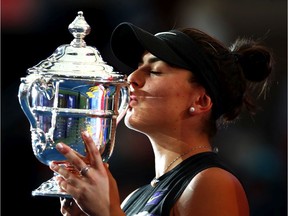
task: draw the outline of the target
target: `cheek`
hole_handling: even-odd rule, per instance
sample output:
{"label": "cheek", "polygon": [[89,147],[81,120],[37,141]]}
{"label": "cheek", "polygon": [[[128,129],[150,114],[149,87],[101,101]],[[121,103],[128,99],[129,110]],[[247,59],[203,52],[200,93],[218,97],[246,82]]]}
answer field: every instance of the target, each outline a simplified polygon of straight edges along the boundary
{"label": "cheek", "polygon": [[163,82],[151,85],[147,85],[147,92],[149,92],[149,99],[147,99],[145,104],[151,108],[152,110],[151,111],[155,112],[153,109],[158,109],[159,112],[166,112],[166,110],[170,110],[175,109],[181,110],[185,109],[192,104],[190,104],[191,96],[191,88],[182,82],[176,82],[173,80],[167,80],[165,83]]}
{"label": "cheek", "polygon": [[183,113],[187,110],[189,106],[188,103],[188,99],[186,96],[179,92],[173,92],[173,94],[168,94],[170,95],[166,97],[162,97],[160,100],[156,101],[155,102],[153,106],[155,111],[153,111],[157,113],[156,117],[166,116],[170,116],[171,120],[172,119],[178,118],[183,115]]}
{"label": "cheek", "polygon": [[177,89],[171,96],[168,102],[169,104],[170,102],[170,106],[171,110],[173,108],[174,111],[179,114],[183,114],[183,112],[185,112],[190,107],[192,102],[191,97],[191,93],[192,92],[188,91]]}

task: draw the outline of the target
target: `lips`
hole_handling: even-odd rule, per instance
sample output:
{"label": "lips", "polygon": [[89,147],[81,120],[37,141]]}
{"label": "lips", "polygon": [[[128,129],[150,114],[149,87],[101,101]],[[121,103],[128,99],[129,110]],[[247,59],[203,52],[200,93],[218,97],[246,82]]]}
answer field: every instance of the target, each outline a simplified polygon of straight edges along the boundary
{"label": "lips", "polygon": [[132,93],[130,94],[130,98],[129,107],[131,108],[137,104],[138,102],[137,97]]}

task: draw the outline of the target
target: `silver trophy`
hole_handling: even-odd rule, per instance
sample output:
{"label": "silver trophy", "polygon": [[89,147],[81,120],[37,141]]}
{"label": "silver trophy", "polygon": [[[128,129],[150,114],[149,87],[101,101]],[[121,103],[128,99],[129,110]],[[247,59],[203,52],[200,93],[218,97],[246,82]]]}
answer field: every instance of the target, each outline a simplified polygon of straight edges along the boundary
{"label": "silver trophy", "polygon": [[[113,67],[109,66],[103,60],[99,52],[95,47],[87,46],[83,38],[90,33],[90,27],[85,20],[81,11],[80,11],[74,21],[70,24],[68,29],[74,38],[70,44],[65,44],[58,47],[52,55],[35,66],[27,70],[28,75],[21,78],[18,96],[21,107],[30,122],[30,127],[32,143],[32,147],[34,154],[39,161],[48,166],[51,161],[65,162],[65,158],[57,151],[55,147],[58,142],[63,142],[67,144],[77,152],[85,156],[85,146],[81,136],[81,131],[85,130],[89,132],[100,152],[104,163],[108,161],[114,149],[116,128],[119,122],[125,114],[129,103],[129,89],[126,75],[113,71]],[[32,196],[43,196],[70,197],[70,195],[60,190],[54,179],[56,174],[55,172],[53,177],[47,181],[42,183],[39,187],[32,192]]]}

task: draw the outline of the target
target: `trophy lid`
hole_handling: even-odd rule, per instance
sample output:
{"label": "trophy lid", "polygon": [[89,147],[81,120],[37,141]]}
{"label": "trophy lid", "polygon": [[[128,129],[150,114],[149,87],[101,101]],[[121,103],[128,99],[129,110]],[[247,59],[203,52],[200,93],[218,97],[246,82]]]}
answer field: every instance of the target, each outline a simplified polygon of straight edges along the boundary
{"label": "trophy lid", "polygon": [[70,44],[65,44],[58,47],[51,56],[32,67],[27,70],[27,74],[39,74],[44,75],[44,74],[53,76],[68,77],[89,78],[98,79],[102,81],[108,80],[111,81],[119,79],[126,77],[126,76],[119,73],[113,71],[113,67],[104,62],[99,52],[96,48],[91,46],[87,46],[85,40],[84,42],[84,37],[89,34],[91,29],[84,17],[82,11],[79,11],[77,16],[68,28],[70,32],[74,37],[74,38]]}

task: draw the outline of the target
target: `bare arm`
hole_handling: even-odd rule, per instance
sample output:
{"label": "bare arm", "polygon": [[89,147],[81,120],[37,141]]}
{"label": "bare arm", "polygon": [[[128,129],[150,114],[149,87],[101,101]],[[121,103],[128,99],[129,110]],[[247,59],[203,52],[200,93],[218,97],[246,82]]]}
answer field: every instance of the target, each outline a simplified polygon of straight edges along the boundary
{"label": "bare arm", "polygon": [[210,168],[199,173],[189,184],[171,211],[171,215],[176,216],[189,216],[193,211],[193,215],[198,216],[205,216],[209,215],[218,216],[249,216],[249,207],[246,195],[244,190],[241,184],[237,178],[230,173],[222,169],[218,168]]}

